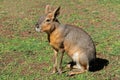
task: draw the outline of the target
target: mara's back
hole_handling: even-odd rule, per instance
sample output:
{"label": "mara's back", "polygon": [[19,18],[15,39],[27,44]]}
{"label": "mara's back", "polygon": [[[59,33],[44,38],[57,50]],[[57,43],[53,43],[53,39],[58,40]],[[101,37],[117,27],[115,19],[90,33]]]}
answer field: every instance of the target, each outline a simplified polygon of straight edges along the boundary
{"label": "mara's back", "polygon": [[87,55],[90,61],[91,60],[95,58],[96,56],[95,57],[95,52],[96,52],[94,44],[91,38],[85,31],[78,27],[70,25],[65,25],[61,27],[64,27],[65,31],[64,29],[63,32],[61,34],[65,35],[64,38],[64,43],[63,41],[64,45],[64,48],[67,53],[68,51],[68,55],[71,56],[77,51],[80,51]]}

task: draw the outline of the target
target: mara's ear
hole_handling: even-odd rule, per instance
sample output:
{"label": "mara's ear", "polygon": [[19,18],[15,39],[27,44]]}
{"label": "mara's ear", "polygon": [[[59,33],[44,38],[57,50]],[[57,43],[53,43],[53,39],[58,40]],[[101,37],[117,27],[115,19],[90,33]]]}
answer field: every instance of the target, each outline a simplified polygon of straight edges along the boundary
{"label": "mara's ear", "polygon": [[51,8],[50,5],[46,5],[45,12],[46,15],[48,13],[51,12]]}
{"label": "mara's ear", "polygon": [[60,6],[53,11],[54,18],[56,18],[60,13]]}

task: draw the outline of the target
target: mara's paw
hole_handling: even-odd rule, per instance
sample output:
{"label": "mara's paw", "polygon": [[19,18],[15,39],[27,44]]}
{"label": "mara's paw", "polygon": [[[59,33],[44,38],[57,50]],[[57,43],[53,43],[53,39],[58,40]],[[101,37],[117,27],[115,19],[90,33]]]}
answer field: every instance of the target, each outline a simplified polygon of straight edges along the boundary
{"label": "mara's paw", "polygon": [[70,71],[69,73],[68,71],[68,76],[72,76],[76,74],[72,71]]}

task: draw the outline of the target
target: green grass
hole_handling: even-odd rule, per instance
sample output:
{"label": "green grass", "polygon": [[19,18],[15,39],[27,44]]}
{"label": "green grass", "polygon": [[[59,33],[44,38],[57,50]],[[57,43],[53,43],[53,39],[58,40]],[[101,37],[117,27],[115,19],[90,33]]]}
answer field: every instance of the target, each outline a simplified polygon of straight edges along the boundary
{"label": "green grass", "polygon": [[[57,2],[53,0],[43,0],[45,1],[37,0],[10,0],[12,1],[4,0],[0,0],[0,80],[119,80],[120,78],[120,67],[119,69],[120,61],[120,9],[120,1],[118,0],[84,0],[73,0],[75,1],[63,0],[64,1],[58,0]],[[88,72],[70,77],[66,76],[69,71],[65,67],[67,63],[68,63],[70,59],[67,55],[64,56],[63,63],[63,69],[68,72],[66,72],[60,75],[56,74],[51,75],[50,73],[52,68],[53,62],[53,53],[52,49],[49,45],[46,34],[42,33],[35,32],[34,27],[34,26],[38,19],[40,15],[44,14],[44,9],[47,4],[51,4],[54,8],[60,5],[61,7],[61,13],[59,17],[60,22],[63,23],[71,24],[79,26],[89,33],[93,39],[96,45],[97,53],[97,57],[108,60],[109,64],[102,69],[98,71],[94,72]]]}

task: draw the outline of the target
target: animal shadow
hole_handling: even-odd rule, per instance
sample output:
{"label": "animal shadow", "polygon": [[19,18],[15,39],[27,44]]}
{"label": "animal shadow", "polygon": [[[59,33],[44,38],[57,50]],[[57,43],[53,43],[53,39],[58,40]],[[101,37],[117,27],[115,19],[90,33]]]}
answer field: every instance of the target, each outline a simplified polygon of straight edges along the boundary
{"label": "animal shadow", "polygon": [[89,69],[90,72],[93,72],[98,71],[102,69],[109,64],[109,61],[106,59],[98,58],[94,61],[96,62],[91,62]]}

